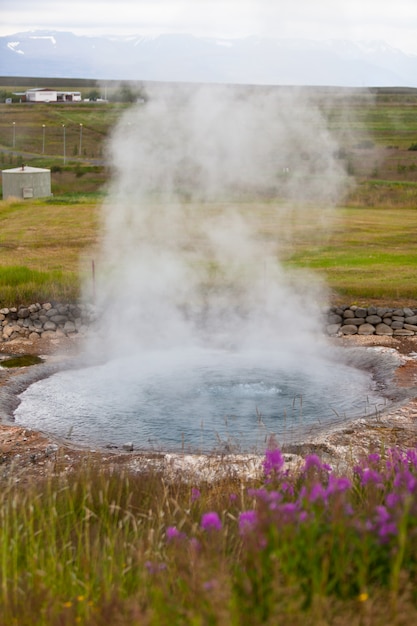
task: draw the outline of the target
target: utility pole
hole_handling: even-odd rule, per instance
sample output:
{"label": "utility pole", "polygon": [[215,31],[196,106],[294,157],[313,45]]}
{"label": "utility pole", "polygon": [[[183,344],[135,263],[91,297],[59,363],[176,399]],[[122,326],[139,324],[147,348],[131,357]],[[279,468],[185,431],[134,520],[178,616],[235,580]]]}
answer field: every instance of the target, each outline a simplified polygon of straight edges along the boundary
{"label": "utility pole", "polygon": [[65,167],[66,161],[66,129],[65,124],[62,125],[63,129],[63,149],[64,165]]}

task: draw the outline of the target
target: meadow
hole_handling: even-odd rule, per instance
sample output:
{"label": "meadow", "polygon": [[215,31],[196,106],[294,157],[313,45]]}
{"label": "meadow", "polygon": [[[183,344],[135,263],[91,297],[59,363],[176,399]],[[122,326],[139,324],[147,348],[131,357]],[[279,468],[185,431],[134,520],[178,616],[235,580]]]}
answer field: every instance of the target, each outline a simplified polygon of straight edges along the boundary
{"label": "meadow", "polygon": [[[346,467],[331,467],[314,455],[305,456],[296,470],[289,471],[278,445],[272,441],[265,452],[262,475],[251,479],[227,472],[227,456],[224,476],[210,481],[170,479],[153,469],[141,472],[110,471],[87,461],[71,473],[61,473],[62,460],[57,453],[53,472],[41,478],[15,472],[0,452],[0,623],[9,626],[137,625],[246,626],[286,624],[290,626],[407,626],[417,620],[417,451],[377,447]],[[255,235],[265,242],[278,241],[281,259],[290,271],[306,270],[326,280],[333,302],[416,306],[417,170],[417,97],[413,90],[380,90],[371,94],[360,91],[323,101],[323,110],[343,141],[342,159],[353,183],[348,194],[326,219],[326,228],[317,233],[324,207],[309,206],[301,220],[286,212],[291,241],[283,234],[278,209],[285,206],[283,199],[273,197],[247,198],[238,209],[253,216]],[[81,279],[88,279],[99,236],[99,212],[109,174],[100,160],[105,151],[105,138],[125,105],[84,103],[79,106],[0,104],[0,157],[4,168],[23,162],[52,168],[53,198],[31,201],[12,199],[0,202],[0,306],[49,300],[76,300],[79,296]],[[62,155],[62,123],[66,124],[72,154]],[[222,202],[213,203],[204,210],[222,212]],[[43,147],[42,127],[48,121],[48,140]],[[80,151],[80,123],[84,132]],[[201,207],[194,205],[196,220]],[[13,120],[16,134],[13,147]]]}
{"label": "meadow", "polygon": [[0,501],[0,623],[21,626],[105,625],[232,625],[252,626],[277,624],[323,626],[394,626],[415,623],[417,616],[417,451],[384,450],[371,452],[347,472],[339,472],[310,453],[295,470],[287,471],[284,455],[274,445],[265,452],[262,476],[249,480],[230,475],[207,482],[165,478],[155,470],[123,474],[88,464],[69,474],[59,475],[59,456],[53,474],[41,480],[3,479]]}
{"label": "meadow", "polygon": [[[318,228],[323,207],[313,205],[303,212],[302,219],[286,225],[292,232],[291,244],[283,233],[281,215],[285,203],[278,197],[248,198],[239,204],[246,215],[256,216],[257,235],[266,242],[277,241],[281,260],[290,270],[304,268],[326,280],[333,303],[366,304],[393,302],[410,306],[416,306],[415,274],[417,267],[415,248],[417,228],[417,127],[416,117],[417,97],[414,90],[319,90],[308,95],[316,99],[341,145],[339,157],[350,177],[352,187],[326,221],[326,228]],[[80,292],[80,276],[87,274],[94,248],[99,236],[98,226],[100,205],[111,173],[105,165],[106,139],[120,115],[130,104],[123,102],[92,102],[64,104],[0,104],[0,165],[5,169],[22,163],[51,169],[53,198],[33,201],[0,201],[0,237],[1,257],[0,302],[4,306],[48,299],[77,299]],[[66,128],[66,154],[63,158],[63,123]],[[213,212],[223,210],[219,203],[208,208]],[[193,213],[198,220],[199,207],[195,205]],[[13,88],[23,90],[24,84]]]}

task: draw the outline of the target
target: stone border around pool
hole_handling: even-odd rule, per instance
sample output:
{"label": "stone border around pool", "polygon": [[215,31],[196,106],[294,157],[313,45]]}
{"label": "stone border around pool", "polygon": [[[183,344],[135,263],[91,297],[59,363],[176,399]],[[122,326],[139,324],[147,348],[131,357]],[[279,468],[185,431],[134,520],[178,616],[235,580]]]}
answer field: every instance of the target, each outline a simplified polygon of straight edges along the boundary
{"label": "stone border around pool", "polygon": [[[13,307],[0,309],[0,342],[6,342],[16,339],[27,339],[34,341],[40,338],[46,338],[53,339],[85,333],[95,317],[95,310],[92,305],[80,304],[67,304],[48,302],[43,304],[37,303],[26,306]],[[417,309],[380,307],[372,306],[366,307],[343,305],[345,306],[332,306],[323,313],[323,324],[325,332],[330,336],[359,335],[372,335],[402,337],[417,335]]]}

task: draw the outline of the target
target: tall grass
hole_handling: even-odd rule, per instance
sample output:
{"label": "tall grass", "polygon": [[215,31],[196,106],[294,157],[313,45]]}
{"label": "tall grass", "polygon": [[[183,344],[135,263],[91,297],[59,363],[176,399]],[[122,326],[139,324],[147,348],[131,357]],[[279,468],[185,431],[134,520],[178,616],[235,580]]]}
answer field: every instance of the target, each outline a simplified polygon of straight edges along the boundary
{"label": "tall grass", "polygon": [[87,464],[73,474],[50,475],[42,481],[20,483],[4,478],[0,498],[0,624],[25,626],[88,625],[197,624],[227,624],[255,626],[259,624],[373,624],[377,625],[414,623],[417,616],[417,451],[390,450],[365,457],[347,476],[333,470],[314,455],[307,456],[297,472],[288,473],[281,451],[272,448],[265,453],[263,477],[249,483],[232,477],[205,484],[167,480],[157,471],[120,475]]}
{"label": "tall grass", "polygon": [[76,273],[69,274],[59,270],[39,271],[23,266],[2,267],[0,274],[0,302],[2,306],[14,306],[21,303],[42,302],[51,300],[57,300],[73,302],[79,297],[79,279]]}

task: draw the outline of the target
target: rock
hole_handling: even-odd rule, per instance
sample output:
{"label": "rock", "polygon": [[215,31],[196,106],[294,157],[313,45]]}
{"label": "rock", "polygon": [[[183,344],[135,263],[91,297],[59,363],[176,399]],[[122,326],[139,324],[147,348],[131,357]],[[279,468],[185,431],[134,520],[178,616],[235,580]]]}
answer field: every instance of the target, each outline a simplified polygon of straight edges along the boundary
{"label": "rock", "polygon": [[417,315],[412,315],[414,316],[406,316],[405,321],[408,325],[409,324],[417,325]]}
{"label": "rock", "polygon": [[134,448],[133,442],[127,442],[122,445],[122,449],[126,451],[131,452],[135,449]]}
{"label": "rock", "polygon": [[393,321],[391,325],[393,329],[402,329],[404,324],[402,321]]}
{"label": "rock", "polygon": [[55,331],[49,330],[47,330],[41,333],[41,337],[44,339],[52,339],[56,338],[56,334]]}
{"label": "rock", "polygon": [[348,335],[357,334],[358,328],[356,325],[348,324],[341,326],[340,331],[343,334]]}
{"label": "rock", "polygon": [[388,325],[382,322],[376,326],[375,331],[377,335],[393,335],[393,329]]}
{"label": "rock", "polygon": [[365,319],[365,321],[369,324],[375,325],[380,323],[382,322],[382,318],[380,316],[373,314],[372,315],[368,315]]}
{"label": "rock", "polygon": [[64,324],[67,322],[68,318],[66,315],[58,314],[50,316],[49,315],[49,319],[56,324]]}
{"label": "rock", "polygon": [[370,335],[375,334],[375,328],[376,327],[371,324],[367,323],[360,325],[358,329],[358,334],[363,335]]}
{"label": "rock", "polygon": [[76,332],[77,330],[75,325],[74,322],[70,321],[66,321],[66,322],[63,329],[64,333],[68,334]]}
{"label": "rock", "polygon": [[411,330],[415,333],[417,333],[417,325],[413,324],[404,323],[404,329]]}
{"label": "rock", "polygon": [[332,325],[335,324],[341,324],[343,320],[342,316],[337,314],[330,314],[327,319],[328,323]]}
{"label": "rock", "polygon": [[329,336],[333,336],[337,335],[341,326],[341,324],[330,324],[326,327],[326,331]]}
{"label": "rock", "polygon": [[364,322],[364,318],[358,318],[354,317],[356,318],[349,318],[345,320],[348,324],[353,325],[359,326],[363,324]]}
{"label": "rock", "polygon": [[56,327],[56,324],[52,321],[48,320],[43,326],[44,331],[55,331]]}

